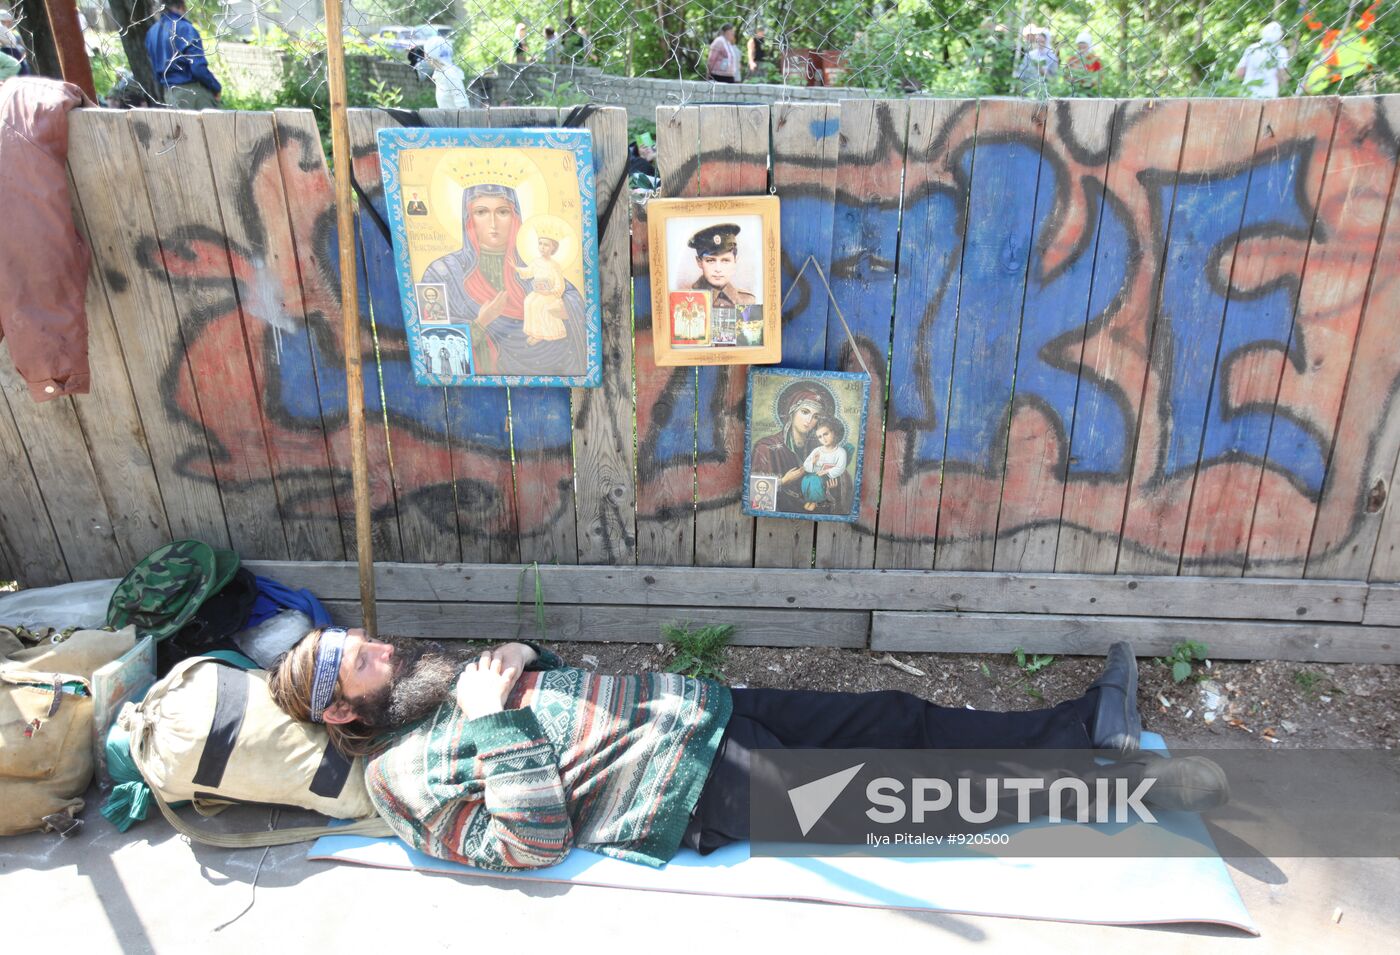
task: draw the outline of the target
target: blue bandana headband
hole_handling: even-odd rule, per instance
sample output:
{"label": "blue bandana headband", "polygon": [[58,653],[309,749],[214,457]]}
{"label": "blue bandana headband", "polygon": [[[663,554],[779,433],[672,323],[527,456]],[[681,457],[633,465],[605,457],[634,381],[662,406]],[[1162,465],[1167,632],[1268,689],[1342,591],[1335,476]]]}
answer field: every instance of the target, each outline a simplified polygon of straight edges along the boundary
{"label": "blue bandana headband", "polygon": [[348,633],[345,628],[326,628],[322,632],[317,648],[314,679],[311,697],[310,715],[313,722],[322,723],[325,709],[330,705],[338,676],[341,658]]}

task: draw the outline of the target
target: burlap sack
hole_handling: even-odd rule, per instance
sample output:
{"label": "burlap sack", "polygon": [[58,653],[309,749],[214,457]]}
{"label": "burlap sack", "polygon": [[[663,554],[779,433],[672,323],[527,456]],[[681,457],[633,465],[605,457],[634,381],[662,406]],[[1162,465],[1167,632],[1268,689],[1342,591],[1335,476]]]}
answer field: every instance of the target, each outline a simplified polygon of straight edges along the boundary
{"label": "burlap sack", "polygon": [[339,818],[358,819],[375,814],[365,786],[363,760],[346,761],[333,748],[323,727],[294,721],[275,705],[269,689],[267,671],[241,669],[211,658],[195,658],[181,662],[149,690],[141,704],[126,704],[117,721],[130,735],[131,756],[148,784],[168,803],[193,799],[196,809],[208,815],[234,802],[301,807]]}
{"label": "burlap sack", "polygon": [[[93,770],[92,738],[94,701],[90,694],[92,673],[134,647],[136,629],[129,627],[116,633],[93,630],[76,631],[63,643],[43,645],[11,654],[0,666],[0,836],[59,826],[63,817],[73,817],[84,808],[82,796],[90,783]],[[65,684],[80,686],[88,695],[64,691]]]}

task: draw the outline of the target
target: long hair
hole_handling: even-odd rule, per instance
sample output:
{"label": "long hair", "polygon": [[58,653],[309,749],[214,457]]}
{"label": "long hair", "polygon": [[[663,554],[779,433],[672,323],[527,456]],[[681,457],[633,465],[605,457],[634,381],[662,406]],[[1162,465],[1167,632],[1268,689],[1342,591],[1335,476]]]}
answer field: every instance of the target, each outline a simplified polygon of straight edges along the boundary
{"label": "long hair", "polygon": [[[323,630],[315,628],[275,662],[271,670],[269,684],[274,702],[294,720],[311,723],[311,694],[314,681],[316,656]],[[371,756],[381,748],[381,731],[370,728],[358,720],[343,724],[323,723],[333,746],[348,758]],[[344,699],[341,682],[338,677],[332,695],[332,702]]]}

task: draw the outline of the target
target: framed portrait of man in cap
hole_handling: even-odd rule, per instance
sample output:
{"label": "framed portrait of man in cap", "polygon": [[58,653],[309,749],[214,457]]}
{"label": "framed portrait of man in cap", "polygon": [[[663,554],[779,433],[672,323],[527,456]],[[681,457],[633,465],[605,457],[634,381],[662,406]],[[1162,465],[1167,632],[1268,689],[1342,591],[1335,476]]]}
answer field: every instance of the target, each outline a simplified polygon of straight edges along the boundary
{"label": "framed portrait of man in cap", "polygon": [[859,512],[870,378],[862,373],[778,369],[754,369],[748,381],[748,414],[745,445],[745,513],[757,516],[782,517],[822,521],[855,521]]}
{"label": "framed portrait of man in cap", "polygon": [[483,385],[591,387],[601,383],[601,323],[598,246],[591,133],[577,129],[522,130],[397,128],[378,131],[379,153],[411,363],[418,383],[439,386]]}
{"label": "framed portrait of man in cap", "polygon": [[[653,325],[652,338],[656,365],[770,364],[781,360],[779,200],[774,196],[703,199],[652,199],[647,206]],[[694,312],[707,315],[703,335],[695,335]]]}

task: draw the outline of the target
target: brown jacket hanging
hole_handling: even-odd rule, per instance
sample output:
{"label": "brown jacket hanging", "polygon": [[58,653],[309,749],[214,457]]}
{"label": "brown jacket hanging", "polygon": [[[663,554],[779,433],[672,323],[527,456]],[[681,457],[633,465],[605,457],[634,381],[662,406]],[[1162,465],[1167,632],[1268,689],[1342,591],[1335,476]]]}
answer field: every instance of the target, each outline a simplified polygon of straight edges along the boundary
{"label": "brown jacket hanging", "polygon": [[80,89],[72,84],[36,77],[21,77],[0,84],[0,199],[4,205],[5,223],[0,229],[0,339],[7,340],[12,361],[37,401],[65,395],[89,392],[88,340],[85,301],[90,252],[74,226],[66,167],[69,112],[84,102]]}

